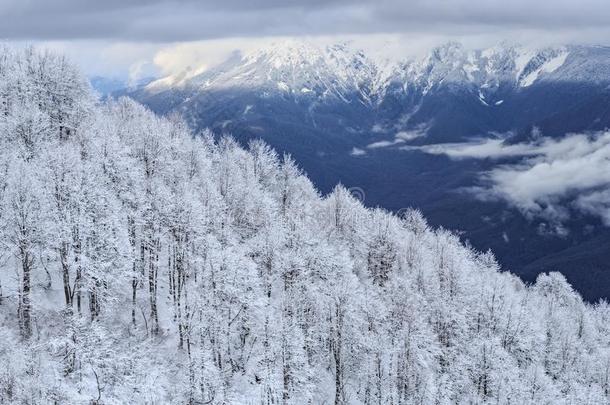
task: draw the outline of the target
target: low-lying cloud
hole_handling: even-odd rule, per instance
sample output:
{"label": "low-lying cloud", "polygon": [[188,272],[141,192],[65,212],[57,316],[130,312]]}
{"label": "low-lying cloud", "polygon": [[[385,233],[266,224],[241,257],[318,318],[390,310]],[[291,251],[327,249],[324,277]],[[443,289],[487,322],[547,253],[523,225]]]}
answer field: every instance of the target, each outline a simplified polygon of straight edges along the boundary
{"label": "low-lying cloud", "polygon": [[[386,148],[399,145],[404,144],[410,141],[426,136],[426,127],[422,125],[418,128],[413,130],[407,131],[400,131],[395,134],[393,140],[384,140],[378,141],[371,143],[366,146],[369,149],[375,149]],[[383,132],[377,125],[373,127],[373,132]],[[403,148],[408,148],[408,146]]]}
{"label": "low-lying cloud", "polygon": [[477,158],[497,159],[510,158],[517,163],[502,163],[483,175],[486,186],[476,190],[480,197],[502,199],[529,215],[538,215],[550,220],[561,222],[568,218],[570,209],[598,216],[610,227],[610,131],[594,134],[574,134],[558,140],[544,138],[533,144],[506,144],[500,140],[491,140],[482,142],[462,144],[428,145],[419,149],[432,154],[444,154],[454,159]]}
{"label": "low-lying cloud", "polygon": [[454,159],[475,158],[485,158],[496,159],[519,156],[534,156],[542,153],[536,145],[518,144],[507,145],[501,138],[467,143],[432,144],[417,148],[430,154],[441,155],[446,155]]}

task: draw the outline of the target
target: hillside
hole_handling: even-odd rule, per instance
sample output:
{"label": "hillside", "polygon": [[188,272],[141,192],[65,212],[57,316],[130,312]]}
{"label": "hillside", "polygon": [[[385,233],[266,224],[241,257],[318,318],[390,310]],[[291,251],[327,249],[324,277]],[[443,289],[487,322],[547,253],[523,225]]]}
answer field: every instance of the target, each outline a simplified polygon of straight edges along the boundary
{"label": "hillside", "polygon": [[3,49],[0,54],[0,199],[0,293],[0,403],[147,403],[234,404],[309,403],[362,404],[385,403],[604,404],[610,402],[610,305],[587,305],[558,272],[540,275],[534,285],[527,285],[511,273],[501,272],[492,252],[480,253],[463,244],[455,233],[430,227],[418,211],[408,209],[399,217],[379,209],[367,209],[342,185],[323,198],[288,155],[280,156],[260,140],[245,149],[228,137],[215,141],[209,132],[194,138],[185,123],[176,117],[161,118],[128,98],[101,104],[93,98],[82,76],[60,56],[29,50],[17,52]]}

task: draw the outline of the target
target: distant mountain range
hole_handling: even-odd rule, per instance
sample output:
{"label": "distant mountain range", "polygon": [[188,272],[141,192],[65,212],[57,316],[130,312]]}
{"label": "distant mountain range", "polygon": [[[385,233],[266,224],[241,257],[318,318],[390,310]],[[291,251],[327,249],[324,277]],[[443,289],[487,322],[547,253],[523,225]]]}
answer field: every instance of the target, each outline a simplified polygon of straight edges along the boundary
{"label": "distant mountain range", "polygon": [[[450,43],[434,49],[425,58],[392,61],[372,59],[346,45],[318,47],[300,42],[288,42],[245,55],[236,54],[217,67],[192,76],[187,73],[158,79],[130,94],[161,111],[180,110],[198,127],[219,124],[225,129],[240,126],[234,121],[245,120],[244,113],[267,116],[266,106],[277,100],[284,104],[288,99],[303,112],[304,123],[315,127],[327,116],[339,112],[349,125],[341,125],[344,131],[363,133],[368,142],[371,129],[379,134],[426,128],[427,142],[452,141],[484,135],[491,131],[527,133],[536,125],[557,135],[580,129],[602,129],[609,126],[610,120],[607,110],[591,111],[593,105],[604,104],[610,91],[610,48],[600,47],[568,46],[540,49],[503,45],[484,50],[469,51],[459,44]],[[227,119],[218,124],[216,115],[207,111],[216,109],[209,100],[220,96],[229,104],[224,109]],[[590,111],[574,121],[574,109]],[[560,123],[557,117],[564,114],[571,117],[570,123]]]}
{"label": "distant mountain range", "polygon": [[608,297],[610,289],[610,232],[598,219],[574,211],[564,225],[570,231],[560,234],[540,231],[549,227],[545,219],[525,216],[517,209],[501,201],[484,201],[462,191],[481,184],[482,175],[499,164],[489,159],[452,160],[442,155],[426,154],[416,148],[423,145],[466,142],[483,138],[502,138],[506,144],[530,142],[542,136],[558,138],[572,132],[600,131],[610,127],[610,48],[593,46],[560,46],[540,49],[504,44],[483,50],[469,50],[457,43],[449,43],[431,50],[425,57],[385,59],[371,56],[346,44],[320,46],[298,41],[287,41],[244,55],[236,53],[218,66],[199,73],[188,72],[155,80],[131,89],[115,91],[115,95],[128,95],[162,114],[179,112],[194,129],[209,128],[219,134],[228,133],[244,143],[260,137],[279,150],[291,153],[323,192],[328,192],[338,181],[363,191],[366,204],[394,210],[409,206],[420,207],[433,224],[464,230],[464,238],[480,249],[492,248],[504,266],[532,281],[540,271],[559,270],[589,299]]}

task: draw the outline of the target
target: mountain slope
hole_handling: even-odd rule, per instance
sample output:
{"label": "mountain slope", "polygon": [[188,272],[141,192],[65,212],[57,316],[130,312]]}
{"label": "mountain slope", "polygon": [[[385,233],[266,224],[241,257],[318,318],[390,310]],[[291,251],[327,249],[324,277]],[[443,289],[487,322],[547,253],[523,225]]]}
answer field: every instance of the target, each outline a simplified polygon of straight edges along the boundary
{"label": "mountain slope", "polygon": [[[83,79],[59,57],[17,52],[0,57],[0,85],[4,110],[0,117],[0,242],[0,362],[0,403],[266,403],[407,404],[426,403],[539,404],[608,403],[610,388],[608,383],[610,306],[586,304],[559,273],[541,274],[534,285],[526,285],[511,273],[501,272],[491,252],[483,254],[463,245],[454,233],[430,227],[419,212],[411,209],[399,217],[379,209],[367,209],[340,185],[323,198],[289,157],[281,158],[263,142],[253,142],[246,151],[227,137],[215,143],[210,134],[196,139],[181,120],[160,118],[129,99],[95,105]],[[49,89],[58,90],[65,98],[55,101]]]}

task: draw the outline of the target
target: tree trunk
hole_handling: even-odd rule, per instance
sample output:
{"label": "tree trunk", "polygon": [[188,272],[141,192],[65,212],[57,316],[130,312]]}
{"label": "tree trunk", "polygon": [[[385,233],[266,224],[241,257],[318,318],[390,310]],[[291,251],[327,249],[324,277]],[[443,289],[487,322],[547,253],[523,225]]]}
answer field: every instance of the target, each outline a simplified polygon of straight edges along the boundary
{"label": "tree trunk", "polygon": [[340,405],[344,403],[343,398],[343,375],[342,352],[343,339],[342,330],[343,314],[339,304],[336,304],[335,313],[335,336],[333,348],[333,354],[335,365],[335,405]]}
{"label": "tree trunk", "polygon": [[28,339],[32,336],[31,319],[31,304],[30,300],[31,282],[31,269],[32,261],[27,247],[21,247],[22,270],[23,270],[21,291],[19,304],[20,320],[20,330],[21,334],[24,339]]}
{"label": "tree trunk", "polygon": [[132,324],[135,328],[136,324],[136,304],[137,292],[138,280],[136,275],[135,274],[135,263],[134,265],[134,275],[131,283],[132,285],[132,309],[131,314],[132,320]]}
{"label": "tree trunk", "polygon": [[81,289],[82,281],[82,270],[80,262],[80,257],[81,249],[80,242],[75,243],[75,253],[76,271],[75,286],[73,292],[72,290],[72,295],[76,294],[77,308],[79,315],[81,314],[82,288]]}
{"label": "tree trunk", "polygon": [[89,306],[91,321],[94,321],[98,316],[100,312],[100,303],[98,295],[98,288],[101,284],[98,280],[94,280],[94,284],[89,293]]}
{"label": "tree trunk", "polygon": [[65,302],[67,308],[72,308],[72,292],[70,283],[70,279],[68,259],[68,250],[65,241],[60,249],[60,258],[62,270],[62,275],[64,292]]}
{"label": "tree trunk", "polygon": [[151,317],[151,332],[153,335],[157,335],[159,331],[159,325],[157,303],[157,293],[158,253],[159,242],[155,241],[151,246],[149,250],[149,272],[148,276],[149,282],[149,294]]}
{"label": "tree trunk", "polygon": [[138,277],[137,268],[136,249],[136,227],[135,222],[132,216],[128,216],[128,221],[129,241],[131,246],[132,258],[132,278],[131,282],[132,292],[132,299],[131,320],[134,327],[136,326],[136,301],[137,297]]}

